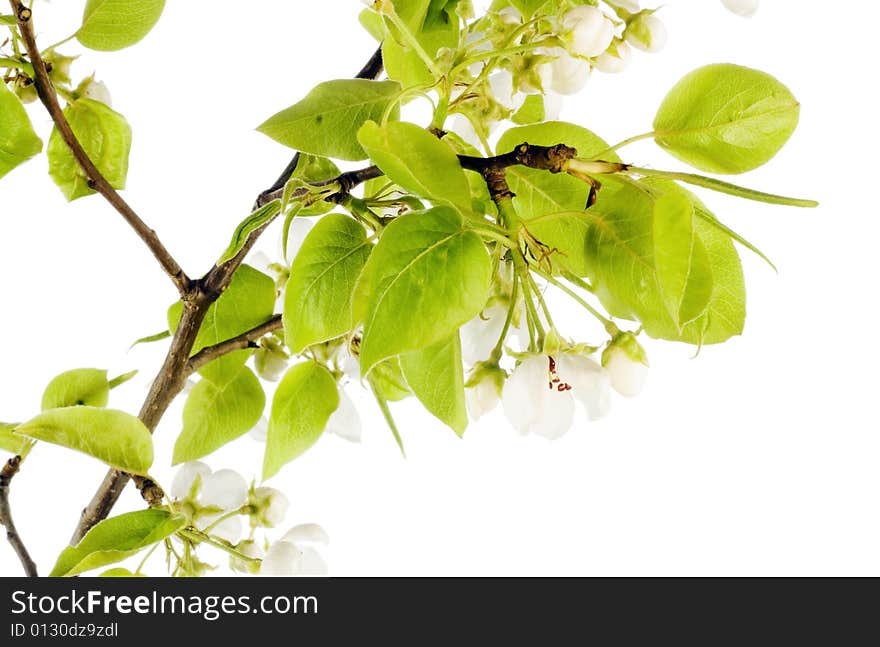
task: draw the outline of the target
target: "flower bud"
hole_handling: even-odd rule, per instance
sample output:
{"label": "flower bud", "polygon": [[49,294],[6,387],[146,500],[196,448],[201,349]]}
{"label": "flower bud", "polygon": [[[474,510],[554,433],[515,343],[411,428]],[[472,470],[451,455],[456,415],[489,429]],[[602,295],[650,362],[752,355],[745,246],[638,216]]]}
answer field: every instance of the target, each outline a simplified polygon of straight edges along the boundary
{"label": "flower bud", "polygon": [[255,350],[254,355],[255,367],[258,374],[264,379],[268,381],[274,382],[278,381],[287,368],[288,364],[289,356],[278,340],[273,337],[266,337],[260,341],[259,347]]}
{"label": "flower bud", "polygon": [[640,11],[639,0],[605,0],[608,4],[615,8],[621,9],[628,13],[635,14]]}
{"label": "flower bud", "polygon": [[248,487],[243,477],[235,471],[228,469],[224,469],[213,473],[204,478],[201,490],[200,503],[205,507],[219,508],[224,511],[234,510],[244,505],[248,497]]}
{"label": "flower bud", "polygon": [[595,58],[593,62],[596,68],[605,73],[620,73],[627,67],[631,58],[631,48],[624,40],[615,39],[607,51]]}
{"label": "flower bud", "polygon": [[181,500],[194,498],[206,478],[210,475],[212,471],[210,467],[204,463],[197,461],[192,461],[183,464],[178,470],[172,481],[171,488],[171,494],[174,499]]}
{"label": "flower bud", "polygon": [[362,430],[361,421],[356,408],[349,396],[342,390],[339,391],[339,405],[328,420],[325,431],[334,434],[351,442],[360,442]]}
{"label": "flower bud", "polygon": [[552,75],[549,90],[560,95],[574,95],[583,89],[589,79],[591,70],[588,61],[572,57],[559,48],[559,56],[551,63]]}
{"label": "flower bud", "polygon": [[644,349],[640,346],[632,333],[625,332],[620,334],[612,340],[602,353],[602,364],[608,373],[612,388],[625,397],[634,397],[641,392],[647,375],[648,363]]}
{"label": "flower bud", "polygon": [[478,363],[475,367],[465,387],[465,398],[468,411],[472,419],[478,420],[484,415],[495,409],[500,401],[507,373],[495,364]]}
{"label": "flower bud", "polygon": [[759,0],[722,0],[723,5],[730,11],[740,16],[746,17],[750,17],[755,14],[759,6]]}
{"label": "flower bud", "polygon": [[[230,568],[237,572],[254,575],[260,573],[260,563],[243,559],[234,555],[230,557]],[[253,540],[246,540],[237,544],[235,548],[238,552],[253,559],[263,559],[263,551],[259,545]]]}
{"label": "flower bud", "polygon": [[273,528],[282,522],[288,510],[289,502],[286,496],[278,490],[270,487],[258,487],[251,492],[249,498],[249,504],[254,510],[251,514],[252,523],[258,526]]}
{"label": "flower bud", "polygon": [[84,88],[82,97],[100,102],[112,108],[112,98],[108,89],[104,82],[91,80],[91,82]]}
{"label": "flower bud", "polygon": [[625,34],[626,41],[633,47],[648,52],[658,52],[665,46],[667,39],[667,31],[663,22],[651,13],[641,12],[628,25]]}
{"label": "flower bud", "polygon": [[[55,84],[62,85],[67,85],[71,83],[70,73],[72,63],[79,57],[73,57],[65,56],[52,49],[44,54],[43,58],[49,71],[50,78]],[[87,79],[86,82],[92,81],[92,79]]]}
{"label": "flower bud", "polygon": [[614,25],[598,8],[588,5],[584,5],[573,8],[565,15],[562,22],[563,28],[569,32],[564,37],[569,41],[572,52],[577,55],[587,57],[597,56],[606,50],[614,37]]}

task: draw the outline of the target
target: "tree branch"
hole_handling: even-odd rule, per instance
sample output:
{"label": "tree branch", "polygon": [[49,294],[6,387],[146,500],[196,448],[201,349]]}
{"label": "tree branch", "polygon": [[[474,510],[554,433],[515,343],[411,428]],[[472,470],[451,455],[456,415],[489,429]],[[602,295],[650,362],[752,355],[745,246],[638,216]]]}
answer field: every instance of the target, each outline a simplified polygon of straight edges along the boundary
{"label": "tree branch", "polygon": [[242,334],[214,345],[204,348],[190,358],[186,365],[185,371],[187,376],[198,370],[203,366],[215,359],[235,351],[256,347],[256,341],[268,334],[282,328],[282,315],[276,315],[264,323]]}
{"label": "tree branch", "polygon": [[0,472],[0,522],[6,529],[7,539],[17,554],[27,577],[37,577],[37,567],[27,550],[17,530],[12,518],[8,495],[11,480],[18,472],[22,460],[20,456],[14,456],[8,460]]}
{"label": "tree branch", "polygon": [[10,4],[17,19],[18,28],[34,70],[34,84],[40,100],[48,112],[58,131],[80,167],[88,178],[89,186],[103,196],[107,201],[123,218],[147,246],[182,295],[189,288],[190,280],[174,258],[163,245],[155,231],[150,228],[111,185],[94,164],[78,140],[64,114],[35,39],[31,10],[17,0],[10,0]]}

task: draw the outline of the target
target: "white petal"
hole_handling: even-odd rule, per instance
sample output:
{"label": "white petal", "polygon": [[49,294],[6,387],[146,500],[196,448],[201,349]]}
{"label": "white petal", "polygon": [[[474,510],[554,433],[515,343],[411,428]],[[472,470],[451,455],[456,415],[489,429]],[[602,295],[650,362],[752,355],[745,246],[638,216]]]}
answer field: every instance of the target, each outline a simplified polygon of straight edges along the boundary
{"label": "white petal", "polygon": [[303,217],[295,217],[292,222],[289,231],[287,246],[287,260],[291,261],[295,258],[308,234],[315,225],[314,219]]}
{"label": "white petal", "polygon": [[340,390],[339,395],[339,405],[328,420],[325,431],[334,434],[351,442],[361,442],[361,437],[362,429],[360,417],[354,404],[345,391]]}
{"label": "white petal", "polygon": [[260,442],[266,442],[268,431],[268,421],[266,417],[262,416],[255,426],[249,431],[249,435],[254,439]]}
{"label": "white petal", "polygon": [[549,89],[561,95],[572,95],[583,89],[590,77],[590,66],[587,61],[575,58],[563,52],[558,58],[551,63],[553,70],[552,83]]}
{"label": "white petal", "polygon": [[614,38],[614,25],[598,8],[588,5],[576,7],[567,13],[563,20],[563,28],[571,30],[572,48],[575,53],[587,57],[597,56],[606,50]]}
{"label": "white petal", "polygon": [[651,53],[660,51],[665,46],[668,36],[667,30],[665,24],[653,14],[640,16],[638,25],[634,25],[626,31],[626,41],[635,48]]}
{"label": "white petal", "polygon": [[545,121],[555,121],[559,119],[563,101],[560,96],[553,94],[549,94],[544,96],[544,117]]}
{"label": "white petal", "polygon": [[177,472],[172,482],[171,489],[171,494],[174,499],[184,499],[188,497],[191,491],[197,477],[201,477],[201,483],[204,484],[205,479],[211,474],[212,470],[208,465],[199,461],[192,461],[183,464]]}
{"label": "white petal", "polygon": [[626,69],[631,58],[631,48],[626,42],[620,41],[615,47],[607,51],[594,59],[594,66],[601,71],[605,73],[619,73]]}
{"label": "white petal", "polygon": [[500,400],[500,394],[496,385],[492,379],[484,379],[473,386],[465,389],[465,396],[467,408],[470,415],[473,420],[478,420],[484,415],[494,410]]}
{"label": "white petal", "polygon": [[283,540],[274,543],[270,546],[263,559],[260,571],[261,575],[276,576],[291,576],[296,575],[302,555],[302,551],[297,546],[292,543]]}
{"label": "white petal", "polygon": [[200,499],[203,506],[210,507],[217,507],[223,510],[228,511],[241,507],[247,501],[248,493],[247,485],[243,477],[235,471],[228,469],[222,469],[204,478]]}
{"label": "white petal", "polygon": [[485,309],[481,314],[464,324],[460,330],[462,353],[462,358],[465,364],[470,365],[487,359],[497,343],[504,325],[507,313],[507,308],[499,303]]}
{"label": "white petal", "polygon": [[84,93],[83,97],[100,102],[112,108],[112,98],[106,84],[102,81],[92,81],[87,87]]}
{"label": "white petal", "polygon": [[309,546],[301,547],[301,554],[297,568],[297,575],[312,577],[323,577],[328,575],[328,567],[325,561],[315,549]]}
{"label": "white petal", "polygon": [[759,6],[759,0],[722,0],[723,5],[732,12],[740,16],[749,17],[755,14]]}
{"label": "white petal", "polygon": [[649,368],[642,363],[633,360],[621,349],[613,348],[605,362],[605,368],[608,373],[612,388],[625,397],[634,397],[642,391]]}
{"label": "white petal", "polygon": [[562,392],[550,384],[549,360],[547,356],[540,355],[530,357],[522,361],[505,384],[502,395],[502,402],[505,415],[514,427],[522,434],[534,433],[550,439],[558,438],[570,429],[573,421],[574,403],[571,393],[566,391]]}
{"label": "white petal", "polygon": [[329,544],[329,535],[319,524],[311,523],[297,525],[292,528],[282,537],[282,541],[294,543],[306,543]]}
{"label": "white petal", "polygon": [[482,143],[470,120],[462,114],[454,114],[451,119],[450,123],[447,127],[448,130],[455,133],[467,143],[478,149],[481,149]]}
{"label": "white petal", "polygon": [[[242,531],[242,524],[239,516],[233,516],[225,519],[219,523],[209,531],[209,534],[224,540],[232,544],[236,544],[240,540]],[[200,528],[204,529],[211,525],[221,515],[215,515],[203,518],[199,522]]]}
{"label": "white petal", "polygon": [[590,420],[597,420],[606,416],[610,408],[611,400],[611,391],[609,374],[598,363],[587,357],[580,355],[572,355],[562,353],[557,359],[559,375],[561,379],[572,387],[572,394],[584,407]]}
{"label": "white petal", "polygon": [[259,510],[260,514],[260,520],[266,525],[270,527],[276,526],[283,521],[289,507],[289,501],[284,493],[274,488],[268,487],[258,487],[254,491],[252,502]]}

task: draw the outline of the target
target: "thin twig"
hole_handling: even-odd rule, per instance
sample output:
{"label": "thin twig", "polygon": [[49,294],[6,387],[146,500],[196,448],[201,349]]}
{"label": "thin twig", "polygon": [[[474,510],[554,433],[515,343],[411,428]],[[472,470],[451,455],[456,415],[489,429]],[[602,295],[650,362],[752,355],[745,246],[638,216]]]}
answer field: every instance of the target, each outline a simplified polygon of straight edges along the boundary
{"label": "thin twig", "polygon": [[188,376],[213,360],[238,350],[256,348],[256,341],[268,334],[282,328],[282,315],[276,315],[264,323],[242,334],[214,345],[205,347],[190,358],[185,369]]}
{"label": "thin twig", "polygon": [[17,18],[19,31],[34,69],[34,84],[39,97],[50,116],[62,138],[88,179],[89,187],[101,194],[107,201],[125,220],[147,246],[182,295],[188,289],[190,281],[185,273],[157,236],[156,232],[149,227],[113,187],[95,165],[83,148],[67,120],[59,103],[57,94],[50,79],[46,65],[40,54],[35,38],[31,10],[17,0],[10,0],[10,4]]}
{"label": "thin twig", "polygon": [[37,568],[18,532],[12,518],[9,500],[9,488],[11,480],[18,472],[22,460],[20,456],[12,456],[0,471],[0,523],[6,528],[7,540],[15,551],[27,576],[32,577],[38,577]]}

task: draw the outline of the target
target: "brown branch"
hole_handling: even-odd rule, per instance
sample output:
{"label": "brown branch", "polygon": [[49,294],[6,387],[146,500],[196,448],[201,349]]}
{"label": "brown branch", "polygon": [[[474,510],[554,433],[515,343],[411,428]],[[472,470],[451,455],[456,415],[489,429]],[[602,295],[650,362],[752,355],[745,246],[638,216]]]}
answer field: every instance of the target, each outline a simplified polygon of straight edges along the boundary
{"label": "brown branch", "polygon": [[242,334],[214,345],[204,348],[190,358],[186,365],[185,371],[187,376],[191,374],[215,359],[235,351],[257,347],[256,341],[268,334],[282,328],[282,315],[276,315],[264,323]]}
{"label": "brown branch", "polygon": [[174,258],[163,245],[155,231],[150,228],[112,186],[98,169],[83,148],[67,120],[59,103],[57,94],[50,79],[46,65],[40,54],[35,38],[31,10],[17,0],[10,0],[10,4],[17,19],[18,28],[34,70],[34,84],[39,97],[50,116],[62,138],[88,179],[89,187],[101,194],[107,201],[123,218],[148,247],[165,272],[172,280],[180,293],[184,294],[189,287],[190,280]]}
{"label": "brown branch", "polygon": [[37,568],[18,532],[12,518],[9,500],[9,488],[11,480],[18,472],[22,461],[21,456],[16,455],[8,460],[0,472],[0,524],[6,528],[7,540],[15,551],[27,576],[32,577],[38,577]]}

